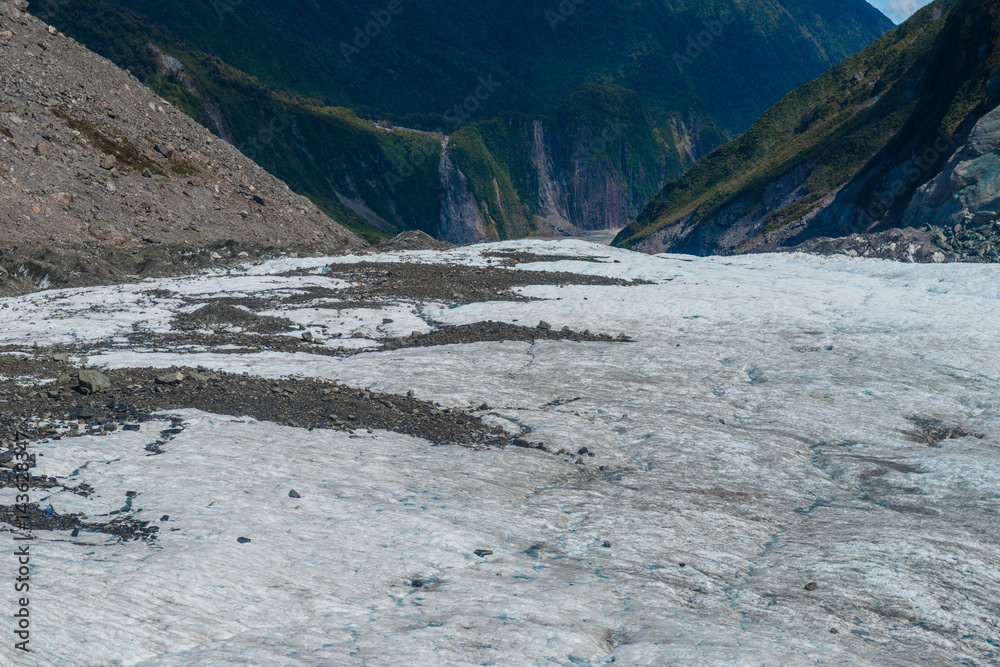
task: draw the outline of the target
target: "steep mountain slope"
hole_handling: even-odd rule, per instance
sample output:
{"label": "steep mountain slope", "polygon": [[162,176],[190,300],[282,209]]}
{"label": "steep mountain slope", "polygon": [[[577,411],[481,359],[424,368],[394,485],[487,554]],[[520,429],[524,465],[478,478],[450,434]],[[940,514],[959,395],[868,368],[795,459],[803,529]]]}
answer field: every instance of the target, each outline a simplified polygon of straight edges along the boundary
{"label": "steep mountain slope", "polygon": [[765,114],[747,133],[702,159],[693,169],[663,189],[637,220],[618,236],[616,244],[651,252],[733,253],[793,246],[818,237],[835,237],[920,225],[941,247],[960,258],[998,259],[997,203],[992,185],[999,171],[994,152],[1000,138],[993,108],[1000,100],[998,39],[1000,23],[994,4],[985,0],[936,1],[858,55],[792,93]]}
{"label": "steep mountain slope", "polygon": [[230,240],[260,246],[308,246],[326,250],[363,245],[355,237],[285,185],[111,63],[18,9],[23,3],[0,1],[0,233],[5,253],[0,258],[0,284],[25,265],[7,266],[12,245],[61,247],[93,245],[120,248],[161,246],[197,248]]}
{"label": "steep mountain slope", "polygon": [[[358,231],[372,236],[415,228],[451,240],[505,238],[541,231],[575,231],[627,224],[663,184],[731,133],[743,129],[770,101],[871,41],[889,27],[884,17],[861,0],[830,7],[823,3],[733,2],[722,0],[693,7],[662,4],[552,6],[535,0],[472,6],[443,0],[413,6],[347,2],[302,3],[283,0],[184,3],[131,0],[66,0],[34,9],[39,15],[135,73],[151,87]],[[611,155],[599,149],[606,128],[638,123]],[[581,86],[593,80],[608,86],[602,94],[580,96]],[[569,108],[581,111],[585,122],[559,122]],[[371,28],[372,37],[360,37],[353,47],[354,27]],[[364,117],[384,121],[390,132],[381,131]],[[615,82],[640,93],[623,95]],[[621,110],[608,104],[613,98],[625,102]],[[567,177],[549,184],[547,173]],[[582,99],[593,102],[593,108],[580,110]],[[448,144],[444,139],[470,123]],[[514,116],[489,118],[508,109]]]}

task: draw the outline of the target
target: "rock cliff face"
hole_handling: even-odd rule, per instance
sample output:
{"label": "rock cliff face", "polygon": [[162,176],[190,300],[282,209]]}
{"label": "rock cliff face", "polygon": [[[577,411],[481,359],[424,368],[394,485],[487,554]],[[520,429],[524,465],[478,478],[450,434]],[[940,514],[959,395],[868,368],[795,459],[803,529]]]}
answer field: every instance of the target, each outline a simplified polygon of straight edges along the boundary
{"label": "rock cliff face", "polygon": [[[464,208],[470,219],[469,229],[485,229],[477,240],[504,239],[533,234],[574,235],[597,230],[618,229],[631,222],[663,184],[691,165],[696,157],[720,144],[724,136],[703,108],[693,101],[667,112],[655,112],[645,107],[634,93],[621,87],[590,85],[581,87],[549,116],[537,118],[508,112],[493,120],[470,124],[450,137],[454,167],[467,177],[462,186],[468,188],[479,212]],[[461,196],[445,192],[445,202]]]}
{"label": "rock cliff face", "polygon": [[[844,249],[881,256],[889,244],[857,237],[899,228],[913,228],[906,243],[897,244],[900,259],[1000,261],[1000,81],[1000,22],[993,3],[982,0],[936,1],[862,53],[787,96],[745,134],[699,162],[687,174],[669,184],[615,242],[645,252],[685,252],[697,254],[727,254],[815,246],[814,239],[854,239],[840,244]],[[921,251],[909,252],[913,241]]]}
{"label": "rock cliff face", "polygon": [[469,189],[467,177],[456,167],[449,154],[447,138],[443,143],[443,148],[440,164],[441,186],[443,194],[443,200],[440,225],[438,229],[438,237],[447,242],[457,244],[473,243],[483,240],[489,240],[494,236],[491,228],[483,217],[473,195]]}
{"label": "rock cliff face", "polygon": [[996,262],[1000,260],[1000,108],[993,108],[975,125],[965,143],[958,146],[939,173],[918,189],[903,213],[904,224],[929,230],[938,245],[959,255],[974,256]]}

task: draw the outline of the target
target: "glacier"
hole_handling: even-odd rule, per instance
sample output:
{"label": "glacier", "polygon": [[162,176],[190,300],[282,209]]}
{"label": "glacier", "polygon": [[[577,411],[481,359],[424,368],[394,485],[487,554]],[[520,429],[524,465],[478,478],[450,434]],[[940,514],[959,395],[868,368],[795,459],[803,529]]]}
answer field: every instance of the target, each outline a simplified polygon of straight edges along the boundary
{"label": "glacier", "polygon": [[[909,265],[886,261],[787,254],[722,257],[649,256],[578,241],[525,240],[429,251],[321,258],[283,258],[230,271],[86,289],[52,290],[0,300],[0,345],[94,345],[88,363],[100,368],[193,366],[270,378],[316,378],[468,410],[533,442],[581,456],[560,456],[534,449],[443,446],[391,431],[308,431],[246,417],[187,410],[164,413],[138,430],[30,443],[36,474],[95,488],[91,496],[34,489],[38,502],[62,512],[104,516],[120,507],[128,489],[146,518],[169,515],[154,543],[36,530],[32,551],[32,653],[13,650],[13,619],[3,614],[0,662],[19,665],[563,665],[1000,665],[1000,268],[973,264]],[[185,295],[228,296],[345,287],[323,267],[354,262],[488,265],[498,250],[566,257],[517,267],[644,280],[631,286],[534,285],[519,290],[529,301],[391,304],[343,311],[317,303],[288,304],[270,312],[326,335],[321,345],[364,350],[351,356],[126,345],[130,333],[168,333]],[[487,320],[628,335],[633,342],[510,341],[379,351],[380,339]],[[10,525],[0,524],[0,576],[8,583],[16,576]],[[174,423],[180,431],[153,457],[143,448]],[[14,504],[14,489],[1,489],[0,504]]]}

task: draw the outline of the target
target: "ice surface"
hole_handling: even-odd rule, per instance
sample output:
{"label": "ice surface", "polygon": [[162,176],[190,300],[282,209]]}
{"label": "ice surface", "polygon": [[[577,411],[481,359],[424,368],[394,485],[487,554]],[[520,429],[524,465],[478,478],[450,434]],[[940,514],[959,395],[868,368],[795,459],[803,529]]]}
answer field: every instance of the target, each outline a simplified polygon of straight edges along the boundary
{"label": "ice surface", "polygon": [[[461,407],[489,405],[483,414],[557,450],[591,449],[582,466],[532,449],[473,451],[391,433],[310,432],[231,416],[181,412],[185,427],[156,457],[143,450],[160,428],[35,444],[40,473],[95,487],[90,499],[66,492],[38,499],[58,510],[100,516],[123,505],[128,490],[145,518],[169,514],[155,546],[39,532],[33,545],[32,654],[26,659],[2,643],[1,660],[29,665],[664,665],[986,665],[1000,662],[1000,455],[1000,269],[985,265],[920,265],[787,254],[724,258],[650,257],[581,242],[519,241],[438,252],[275,261],[226,276],[204,276],[125,287],[45,293],[3,301],[2,340],[102,341],[125,330],[165,331],[181,296],[342,285],[321,275],[329,263],[358,261],[490,263],[482,253],[499,249],[602,258],[602,262],[565,260],[521,267],[638,278],[655,284],[629,287],[534,286],[523,289],[532,302],[413,306],[439,325],[495,320],[631,335],[636,343],[508,342],[371,352],[346,358],[271,352],[247,354],[145,352],[111,344],[91,361],[111,367],[197,365],[270,377],[319,377]],[[399,329],[378,331],[382,311],[341,312],[299,304],[274,312],[319,330],[353,332],[362,322],[372,340],[430,326],[405,307],[386,307]],[[940,442],[921,440],[920,420],[939,420],[969,435]],[[0,535],[0,574],[12,582],[13,541]],[[282,275],[305,267],[310,276]]]}

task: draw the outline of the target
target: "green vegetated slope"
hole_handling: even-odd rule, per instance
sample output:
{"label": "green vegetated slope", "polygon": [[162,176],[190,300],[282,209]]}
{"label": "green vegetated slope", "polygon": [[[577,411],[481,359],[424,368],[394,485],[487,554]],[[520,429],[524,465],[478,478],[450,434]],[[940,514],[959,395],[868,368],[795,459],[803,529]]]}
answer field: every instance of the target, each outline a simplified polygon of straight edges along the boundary
{"label": "green vegetated slope", "polygon": [[[822,234],[834,236],[894,225],[916,189],[937,172],[963,134],[982,113],[985,84],[1000,60],[996,52],[997,18],[993,3],[985,0],[938,0],[860,53],[796,90],[766,112],[745,134],[702,158],[691,170],[662,189],[637,220],[618,236],[615,244],[652,250],[682,249],[700,253],[745,251],[780,243],[789,244]],[[902,183],[889,199],[882,195],[897,182]],[[945,151],[942,137],[949,137]]]}
{"label": "green vegetated slope", "polygon": [[[874,39],[889,27],[884,17],[861,0],[840,3],[715,0],[695,3],[551,3],[527,0],[470,5],[447,0],[412,3],[276,0],[64,0],[31,8],[36,14],[133,73],[162,96],[234,144],[349,227],[371,239],[405,229],[420,229],[437,236],[445,193],[439,174],[442,138],[452,133],[450,149],[494,238],[520,237],[538,230],[540,217],[552,220],[540,198],[535,124],[541,122],[545,156],[556,179],[557,215],[582,228],[621,226],[632,220],[656,191],[701,155],[747,125],[770,101]],[[368,119],[380,118],[427,133],[381,129]],[[359,27],[375,34],[354,42]]]}
{"label": "green vegetated slope", "polygon": [[[728,133],[741,132],[783,94],[865,47],[892,27],[891,22],[864,0],[687,0],[618,2],[531,0],[484,0],[474,3],[443,0],[109,0],[119,7],[136,11],[191,45],[259,78],[265,85],[322,99],[326,104],[366,110],[404,125],[441,130],[440,117],[471,94],[481,76],[493,76],[501,85],[478,110],[480,120],[508,110],[546,115],[584,82],[615,83],[638,92],[650,107],[665,110],[680,93],[694,93]],[[707,20],[718,34],[705,34]],[[676,53],[689,60],[678,68]],[[719,21],[729,13],[733,17],[725,25]]]}

